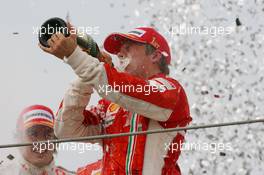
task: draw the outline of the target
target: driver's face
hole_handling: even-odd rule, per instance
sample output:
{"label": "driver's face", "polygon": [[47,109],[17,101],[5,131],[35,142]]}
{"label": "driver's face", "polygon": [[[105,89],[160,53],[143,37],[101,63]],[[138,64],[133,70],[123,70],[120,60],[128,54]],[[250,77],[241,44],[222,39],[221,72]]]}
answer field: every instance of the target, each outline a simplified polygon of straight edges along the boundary
{"label": "driver's face", "polygon": [[129,59],[129,63],[126,67],[124,71],[130,74],[140,77],[144,76],[144,75],[146,71],[146,64],[149,64],[150,59],[149,59],[147,54],[146,56],[145,46],[144,44],[128,40],[126,41],[124,41],[120,49],[120,51],[117,55],[119,59],[120,63],[121,62],[126,59]]}
{"label": "driver's face", "polygon": [[[28,161],[34,165],[38,167],[46,166],[47,165],[52,161],[53,157],[54,150],[50,150],[48,149],[48,145],[42,145],[42,148],[47,148],[42,151],[41,151],[34,146],[32,145],[33,146],[29,146],[21,148],[21,151],[24,158]],[[54,133],[52,128],[45,126],[40,125],[36,125],[28,129],[23,133],[21,133],[21,141],[24,142],[33,142],[50,140],[55,138]]]}

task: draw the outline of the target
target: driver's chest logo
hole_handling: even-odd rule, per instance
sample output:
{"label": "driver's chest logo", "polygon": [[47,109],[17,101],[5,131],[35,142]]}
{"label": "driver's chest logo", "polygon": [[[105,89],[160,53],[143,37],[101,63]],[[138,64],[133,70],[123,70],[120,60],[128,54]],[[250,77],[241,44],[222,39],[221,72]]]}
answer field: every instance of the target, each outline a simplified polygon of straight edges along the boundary
{"label": "driver's chest logo", "polygon": [[108,108],[107,112],[112,113],[116,113],[120,107],[118,104],[112,103],[111,103]]}
{"label": "driver's chest logo", "polygon": [[115,116],[119,110],[120,108],[121,107],[117,104],[113,103],[111,103],[108,108],[106,113],[106,117],[104,121],[104,126],[106,127],[112,125],[114,121],[115,117]]}

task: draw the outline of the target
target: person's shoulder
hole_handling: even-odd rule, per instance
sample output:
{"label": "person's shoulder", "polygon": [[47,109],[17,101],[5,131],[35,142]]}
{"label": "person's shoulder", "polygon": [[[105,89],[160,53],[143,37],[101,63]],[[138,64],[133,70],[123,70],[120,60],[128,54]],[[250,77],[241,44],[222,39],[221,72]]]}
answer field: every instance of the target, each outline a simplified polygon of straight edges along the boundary
{"label": "person's shoulder", "polygon": [[173,84],[177,86],[183,87],[182,86],[179,81],[174,78],[170,77],[171,76],[166,76],[165,79],[169,81]]}
{"label": "person's shoulder", "polygon": [[152,77],[154,78],[150,79],[153,83],[154,82],[155,85],[158,85],[163,87],[168,90],[183,89],[180,83],[175,79],[169,76],[163,75],[159,75],[161,76]]}
{"label": "person's shoulder", "polygon": [[75,175],[76,173],[76,172],[68,170],[65,168],[61,166],[56,166],[55,171],[57,174],[58,174],[62,173],[60,174],[71,175]]}

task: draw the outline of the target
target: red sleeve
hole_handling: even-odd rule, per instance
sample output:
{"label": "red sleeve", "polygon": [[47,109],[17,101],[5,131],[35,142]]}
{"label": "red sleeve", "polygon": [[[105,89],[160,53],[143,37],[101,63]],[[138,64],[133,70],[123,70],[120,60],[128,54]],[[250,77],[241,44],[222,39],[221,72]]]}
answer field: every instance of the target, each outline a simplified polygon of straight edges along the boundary
{"label": "red sleeve", "polygon": [[[126,73],[119,72],[115,69],[106,64],[105,63],[105,67],[107,78],[107,83],[111,86],[115,88],[119,86],[118,91],[122,94],[113,99],[118,99],[114,102],[123,104],[123,106],[128,108],[134,110],[149,118],[160,121],[161,125],[166,128],[171,127],[175,127],[179,125],[186,126],[191,120],[188,102],[187,97],[183,88],[178,81],[175,80],[164,75],[162,75],[146,80],[141,79]],[[124,88],[119,88],[125,85],[130,85],[136,87],[143,87],[141,88],[149,90],[149,93],[143,90],[141,91],[136,90],[130,91]],[[158,91],[148,87],[155,86],[162,89]],[[142,106],[146,106],[144,111]],[[117,96],[116,94],[112,94],[113,96]],[[130,107],[133,105],[135,107]]]}
{"label": "red sleeve", "polygon": [[150,90],[149,94],[144,91],[145,90],[130,91],[126,88],[120,89],[120,92],[131,97],[149,102],[158,106],[169,109],[174,109],[176,106],[178,102],[179,98],[179,92],[181,89],[181,87],[177,85],[174,86],[174,89],[166,90],[163,92],[156,92],[155,89],[150,88],[150,84],[148,80],[144,80],[123,72],[119,72],[115,69],[111,67],[107,64],[105,64],[106,73],[107,73],[108,84],[112,86],[113,87],[121,86],[126,87],[123,85],[129,85],[134,86],[136,90],[138,88],[136,87],[141,87],[146,90]]}

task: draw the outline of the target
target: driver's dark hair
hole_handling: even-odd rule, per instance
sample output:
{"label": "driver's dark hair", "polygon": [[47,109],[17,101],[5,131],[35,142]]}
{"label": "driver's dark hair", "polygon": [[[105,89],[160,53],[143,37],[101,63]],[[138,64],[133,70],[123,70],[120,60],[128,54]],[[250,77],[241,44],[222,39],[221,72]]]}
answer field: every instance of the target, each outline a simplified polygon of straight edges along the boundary
{"label": "driver's dark hair", "polygon": [[[162,54],[160,61],[159,59],[158,65],[160,69],[161,72],[167,75],[168,75],[170,71],[167,63],[166,62],[166,57],[163,55]],[[145,44],[145,51],[147,55],[149,55],[153,53],[156,49],[156,48],[149,44]]]}

